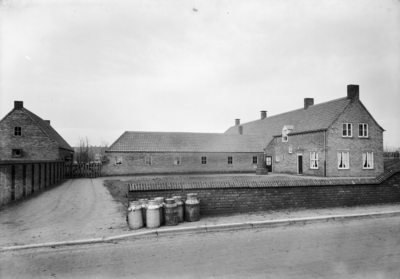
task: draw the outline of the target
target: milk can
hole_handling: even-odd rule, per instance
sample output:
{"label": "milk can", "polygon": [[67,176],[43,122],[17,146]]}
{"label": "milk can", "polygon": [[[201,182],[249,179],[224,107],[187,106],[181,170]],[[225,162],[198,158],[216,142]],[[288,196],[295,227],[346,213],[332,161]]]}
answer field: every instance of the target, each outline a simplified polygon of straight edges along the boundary
{"label": "milk can", "polygon": [[149,200],[148,203],[146,210],[146,226],[148,229],[152,229],[160,227],[160,213],[159,208],[158,201],[154,200]]}
{"label": "milk can", "polygon": [[168,226],[174,226],[178,225],[178,216],[177,205],[175,201],[175,199],[170,198],[165,200],[165,202],[166,202],[164,207],[165,215],[165,225]]}
{"label": "milk can", "polygon": [[129,228],[133,230],[136,229],[142,228],[143,226],[142,212],[141,210],[142,206],[140,205],[138,201],[133,201],[129,203],[130,205],[128,209],[128,222]]}
{"label": "milk can", "polygon": [[160,210],[159,208],[160,214],[160,226],[164,225],[165,220],[164,219],[164,197],[157,197],[153,199],[158,202],[158,203]]}
{"label": "milk can", "polygon": [[146,210],[148,203],[148,199],[139,199],[139,202],[142,207],[142,211],[143,225],[146,226]]}
{"label": "milk can", "polygon": [[177,203],[178,218],[178,222],[183,222],[184,220],[184,210],[182,198],[181,196],[174,196],[171,198],[175,199],[176,205]]}
{"label": "milk can", "polygon": [[187,193],[187,198],[185,202],[185,214],[184,212],[185,217],[185,221],[192,222],[201,220],[200,219],[200,201],[196,198],[197,194],[193,193],[189,193],[188,195]]}

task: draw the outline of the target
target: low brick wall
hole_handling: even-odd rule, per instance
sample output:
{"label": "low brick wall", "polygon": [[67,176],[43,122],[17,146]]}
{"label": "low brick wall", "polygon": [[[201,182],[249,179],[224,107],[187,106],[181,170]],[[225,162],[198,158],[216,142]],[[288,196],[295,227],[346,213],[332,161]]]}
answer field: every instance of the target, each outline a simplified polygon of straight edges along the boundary
{"label": "low brick wall", "polygon": [[347,206],[368,205],[386,203],[400,202],[400,170],[392,170],[374,179],[316,180],[278,181],[254,182],[217,182],[165,183],[143,183],[127,185],[128,189],[128,200],[134,200],[145,198],[151,199],[155,197],[170,197],[174,195],[185,195],[189,193],[197,193],[201,203],[201,214],[208,215],[213,215],[235,213],[243,213],[261,211],[303,208],[321,208]]}
{"label": "low brick wall", "polygon": [[12,201],[20,199],[40,190],[51,186],[63,179],[64,179],[64,166],[65,162],[59,161],[19,161],[21,162],[14,161],[12,162],[4,161],[0,163],[0,206],[4,205]]}

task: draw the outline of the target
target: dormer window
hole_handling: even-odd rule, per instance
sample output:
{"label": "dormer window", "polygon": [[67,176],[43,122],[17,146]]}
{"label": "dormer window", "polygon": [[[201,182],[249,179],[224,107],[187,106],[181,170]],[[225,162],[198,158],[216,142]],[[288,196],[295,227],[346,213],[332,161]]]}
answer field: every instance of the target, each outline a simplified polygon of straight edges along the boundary
{"label": "dormer window", "polygon": [[20,127],[15,127],[14,130],[14,135],[17,136],[22,136],[22,128]]}
{"label": "dormer window", "polygon": [[288,142],[288,135],[291,131],[292,129],[293,131],[293,126],[291,125],[285,125],[282,130],[282,142]]}

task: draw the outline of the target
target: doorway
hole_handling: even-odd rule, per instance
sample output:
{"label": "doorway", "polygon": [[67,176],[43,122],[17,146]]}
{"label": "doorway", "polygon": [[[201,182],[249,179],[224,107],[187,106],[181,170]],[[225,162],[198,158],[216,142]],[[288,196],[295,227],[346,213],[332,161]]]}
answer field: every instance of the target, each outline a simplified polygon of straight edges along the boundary
{"label": "doorway", "polygon": [[303,158],[302,154],[298,154],[298,174],[303,174]]}
{"label": "doorway", "polygon": [[268,172],[272,172],[272,156],[266,156],[265,159],[266,163],[266,167],[268,171]]}

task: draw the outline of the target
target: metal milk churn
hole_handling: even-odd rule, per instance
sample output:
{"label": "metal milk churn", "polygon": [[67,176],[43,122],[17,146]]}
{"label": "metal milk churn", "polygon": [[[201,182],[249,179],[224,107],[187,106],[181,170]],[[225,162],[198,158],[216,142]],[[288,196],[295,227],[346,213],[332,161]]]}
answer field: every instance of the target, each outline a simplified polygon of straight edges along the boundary
{"label": "metal milk churn", "polygon": [[174,196],[171,198],[175,199],[176,205],[177,203],[178,218],[178,222],[183,222],[184,220],[184,210],[182,198],[181,196]]}
{"label": "metal milk churn", "polygon": [[148,203],[146,210],[146,226],[148,229],[152,229],[160,227],[160,213],[159,208],[158,201],[154,200],[149,200]]}
{"label": "metal milk churn", "polygon": [[189,193],[188,195],[187,193],[187,198],[185,204],[185,221],[191,222],[200,220],[200,201],[196,198],[197,194],[193,193]]}
{"label": "metal milk churn", "polygon": [[142,206],[140,205],[138,201],[131,201],[128,210],[128,224],[130,229],[138,229],[143,227],[142,210],[141,211]]}
{"label": "metal milk churn", "polygon": [[142,206],[142,211],[143,225],[146,226],[146,212],[148,203],[148,199],[139,199],[139,202]]}
{"label": "metal milk churn", "polygon": [[164,225],[165,220],[164,219],[164,197],[157,197],[153,199],[157,201],[160,208],[159,210],[160,212],[160,225]]}
{"label": "metal milk churn", "polygon": [[178,225],[178,216],[177,205],[175,201],[175,199],[169,198],[165,200],[166,202],[164,207],[165,213],[165,225],[168,226],[174,226]]}

